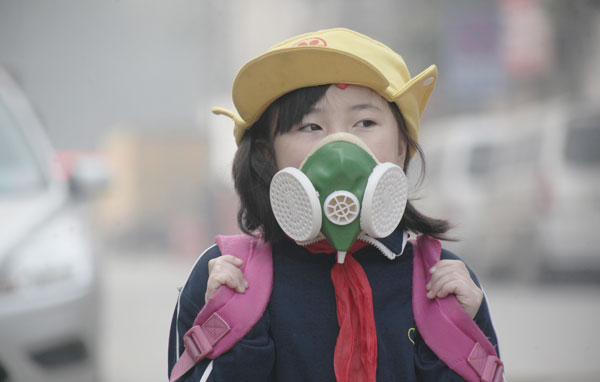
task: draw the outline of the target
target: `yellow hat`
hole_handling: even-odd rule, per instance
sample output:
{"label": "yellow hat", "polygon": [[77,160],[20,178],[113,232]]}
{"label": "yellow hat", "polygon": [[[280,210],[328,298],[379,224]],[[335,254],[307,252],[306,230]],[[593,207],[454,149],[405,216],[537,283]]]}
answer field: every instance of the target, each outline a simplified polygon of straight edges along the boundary
{"label": "yellow hat", "polygon": [[[233,102],[239,114],[220,108],[213,108],[213,113],[227,115],[235,121],[234,136],[238,145],[246,129],[252,126],[272,102],[287,93],[300,88],[319,85],[339,83],[358,85],[370,88],[390,102],[395,102],[401,111],[411,137],[418,142],[419,122],[437,78],[437,69],[434,64],[415,77],[411,78],[405,63],[401,56],[383,44],[357,32],[342,28],[336,28],[296,36],[270,48],[267,52],[248,62],[239,72],[233,84]],[[411,150],[410,157],[415,153]]]}

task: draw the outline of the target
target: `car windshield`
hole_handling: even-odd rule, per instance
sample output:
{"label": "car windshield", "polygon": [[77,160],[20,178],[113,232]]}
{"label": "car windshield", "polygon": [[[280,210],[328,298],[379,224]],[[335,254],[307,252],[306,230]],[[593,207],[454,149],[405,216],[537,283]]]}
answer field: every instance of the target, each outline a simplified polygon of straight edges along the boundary
{"label": "car windshield", "polygon": [[600,118],[596,119],[590,119],[579,121],[574,121],[567,133],[565,152],[566,159],[570,162],[578,164],[589,165],[593,165],[600,164],[600,151],[599,147],[600,141]]}
{"label": "car windshield", "polygon": [[0,97],[0,195],[34,191],[44,187],[45,183],[43,175],[37,163],[36,158],[30,146],[26,140],[23,132],[14,117]]}

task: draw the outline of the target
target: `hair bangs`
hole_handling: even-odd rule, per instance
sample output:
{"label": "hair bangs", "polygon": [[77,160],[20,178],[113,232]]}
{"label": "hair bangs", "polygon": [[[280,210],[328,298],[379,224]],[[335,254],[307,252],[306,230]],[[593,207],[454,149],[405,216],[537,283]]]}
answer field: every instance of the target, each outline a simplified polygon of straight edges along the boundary
{"label": "hair bangs", "polygon": [[323,98],[330,85],[322,85],[318,86],[308,87],[295,90],[284,95],[272,105],[279,110],[275,111],[277,116],[274,131],[274,136],[288,132],[295,125],[301,122],[304,117],[311,111],[317,102]]}

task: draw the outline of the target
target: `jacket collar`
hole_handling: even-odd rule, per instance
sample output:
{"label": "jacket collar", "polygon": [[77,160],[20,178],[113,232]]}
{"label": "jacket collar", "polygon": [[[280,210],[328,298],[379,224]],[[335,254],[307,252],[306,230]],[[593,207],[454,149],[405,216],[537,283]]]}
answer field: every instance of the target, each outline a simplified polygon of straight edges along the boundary
{"label": "jacket collar", "polygon": [[[379,252],[389,259],[392,260],[403,254],[409,235],[405,230],[397,229],[391,234],[384,238],[373,238],[365,234],[361,234],[356,241],[348,251],[349,254],[357,251],[368,245],[375,247]],[[317,238],[309,242],[299,242],[297,243],[313,253],[335,253],[336,251],[321,233]]]}

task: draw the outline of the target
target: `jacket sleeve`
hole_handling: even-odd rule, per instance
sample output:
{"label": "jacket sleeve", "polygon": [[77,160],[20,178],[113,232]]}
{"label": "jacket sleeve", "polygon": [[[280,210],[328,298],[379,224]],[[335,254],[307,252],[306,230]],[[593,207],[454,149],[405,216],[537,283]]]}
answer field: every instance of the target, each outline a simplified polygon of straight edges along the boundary
{"label": "jacket sleeve", "polygon": [[[417,331],[415,342],[415,365],[418,378],[419,381],[462,381],[465,379],[462,378],[443,363],[426,344]],[[489,310],[486,298],[484,293],[484,298],[474,319],[476,323],[494,347],[500,357],[497,338]],[[442,250],[441,259],[462,260],[452,253],[446,250]],[[474,282],[481,288],[481,286],[475,274],[469,269],[470,275]]]}
{"label": "jacket sleeve", "polygon": [[[263,316],[244,338],[230,350],[213,361],[207,358],[197,363],[195,367],[182,377],[178,381],[228,382],[233,381],[269,381],[275,358],[274,344],[269,335],[269,316],[268,309]],[[169,337],[168,362],[168,372],[169,378],[173,368],[179,357],[184,351],[183,336],[191,327],[197,315],[203,306],[208,277],[208,261],[219,256],[220,252],[216,244],[203,253],[194,266],[185,286],[180,290],[178,300],[172,320]]]}

